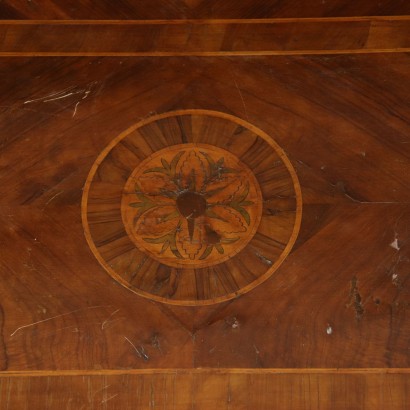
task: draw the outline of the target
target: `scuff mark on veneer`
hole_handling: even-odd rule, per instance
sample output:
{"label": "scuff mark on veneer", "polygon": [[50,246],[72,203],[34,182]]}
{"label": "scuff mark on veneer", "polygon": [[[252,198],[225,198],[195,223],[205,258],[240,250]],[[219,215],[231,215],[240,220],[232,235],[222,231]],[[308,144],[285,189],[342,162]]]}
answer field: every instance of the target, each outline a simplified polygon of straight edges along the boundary
{"label": "scuff mark on veneer", "polygon": [[358,280],[356,276],[354,276],[351,281],[351,288],[349,298],[350,300],[348,306],[353,306],[355,310],[356,314],[356,319],[359,321],[362,317],[364,313],[364,309],[362,301],[362,297],[359,291],[357,283],[358,283]]}

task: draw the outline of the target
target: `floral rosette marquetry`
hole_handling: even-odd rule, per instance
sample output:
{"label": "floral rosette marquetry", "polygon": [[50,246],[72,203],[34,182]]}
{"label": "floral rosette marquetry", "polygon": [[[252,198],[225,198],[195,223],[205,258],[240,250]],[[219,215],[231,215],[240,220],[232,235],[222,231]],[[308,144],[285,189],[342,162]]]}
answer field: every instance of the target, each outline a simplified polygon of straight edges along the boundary
{"label": "floral rosette marquetry", "polygon": [[241,119],[220,112],[201,110],[183,110],[158,115],[142,120],[112,140],[100,154],[92,167],[85,184],[82,202],[82,216],[86,239],[97,260],[114,279],[137,294],[161,302],[183,305],[201,305],[226,301],[249,291],[272,276],[290,252],[298,234],[301,218],[301,193],[295,171],[285,154],[269,135]]}
{"label": "floral rosette marquetry", "polygon": [[253,235],[260,221],[262,206],[262,197],[257,181],[249,169],[230,153],[224,150],[210,146],[191,144],[174,146],[158,152],[138,166],[126,184],[123,197],[122,209],[124,224],[137,246],[146,251],[153,257],[173,266],[208,266],[215,263],[219,263],[240,251]]}

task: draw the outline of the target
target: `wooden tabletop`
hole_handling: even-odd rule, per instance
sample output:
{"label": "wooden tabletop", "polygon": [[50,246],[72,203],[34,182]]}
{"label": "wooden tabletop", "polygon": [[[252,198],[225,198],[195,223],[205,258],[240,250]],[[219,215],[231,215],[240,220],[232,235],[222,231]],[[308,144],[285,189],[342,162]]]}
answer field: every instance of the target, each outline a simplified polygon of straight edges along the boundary
{"label": "wooden tabletop", "polygon": [[74,2],[1,1],[0,7],[0,409],[340,409],[410,409],[410,246],[410,110],[410,10],[408,1],[320,1],[304,2],[161,1]]}

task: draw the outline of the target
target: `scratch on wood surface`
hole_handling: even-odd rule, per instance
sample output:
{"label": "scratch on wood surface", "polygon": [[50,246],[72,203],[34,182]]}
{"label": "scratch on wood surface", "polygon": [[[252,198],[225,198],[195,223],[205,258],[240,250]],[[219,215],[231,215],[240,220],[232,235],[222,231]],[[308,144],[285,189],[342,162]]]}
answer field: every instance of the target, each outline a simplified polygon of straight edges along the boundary
{"label": "scratch on wood surface", "polygon": [[30,100],[25,101],[24,100],[23,105],[36,102],[43,102],[52,101],[54,97],[66,98],[67,97],[73,94],[69,91],[71,91],[76,88],[74,87],[68,87],[66,89],[48,94],[42,97]]}
{"label": "scratch on wood surface", "polygon": [[43,323],[49,321],[53,320],[57,318],[62,317],[76,313],[82,311],[93,309],[103,308],[107,308],[111,306],[111,305],[106,306],[103,305],[99,306],[93,306],[85,308],[79,309],[66,313],[58,315],[38,321],[25,325],[19,327],[9,335],[12,337],[18,332],[23,329]]}
{"label": "scratch on wood surface", "polygon": [[398,204],[402,202],[392,201],[363,201],[356,198],[349,193],[347,191],[345,185],[343,181],[339,181],[335,184],[331,184],[332,187],[336,189],[340,192],[347,198],[351,200],[352,202],[360,204]]}
{"label": "scratch on wood surface", "polygon": [[72,96],[81,94],[82,96],[79,102],[87,98],[91,92],[94,87],[98,82],[94,81],[90,83],[84,88],[80,88],[77,86],[72,86],[60,91],[53,92],[42,97],[24,101],[23,105],[39,102],[51,102],[67,98]]}
{"label": "scratch on wood surface", "polygon": [[148,353],[147,355],[144,348],[141,344],[140,348],[140,352],[142,357],[145,361],[148,361],[149,359]]}
{"label": "scratch on wood surface", "polygon": [[236,81],[234,72],[232,70],[232,77],[236,88],[241,99],[245,114],[247,120],[249,121],[249,118],[247,109],[243,95],[241,90],[238,85],[237,81]]}
{"label": "scratch on wood surface", "polygon": [[120,309],[118,309],[116,310],[110,314],[110,315],[106,320],[101,323],[101,329],[103,330],[110,321],[110,320],[114,315],[120,311]]}
{"label": "scratch on wood surface", "polygon": [[42,103],[52,102],[64,99],[75,96],[80,95],[81,97],[75,104],[73,111],[72,118],[76,117],[78,107],[81,102],[89,97],[90,94],[98,82],[95,81],[90,83],[84,88],[78,88],[77,86],[73,86],[60,91],[54,92],[45,96],[29,100],[24,101],[23,104],[24,105],[41,102]]}
{"label": "scratch on wood surface", "polygon": [[72,118],[74,118],[77,112],[78,104],[79,106],[80,102],[79,100],[75,105],[74,110],[72,116]]}
{"label": "scratch on wood surface", "polygon": [[270,266],[274,263],[272,261],[263,255],[258,252],[255,252],[255,255],[265,264],[269,266]]}
{"label": "scratch on wood surface", "polygon": [[255,352],[255,362],[258,367],[263,367],[262,361],[260,355],[260,351],[256,344],[253,344],[253,348]]}
{"label": "scratch on wood surface", "polygon": [[105,385],[105,386],[97,390],[93,393],[93,397],[97,396],[96,395],[104,390],[109,389],[107,388],[111,387],[111,384],[107,385]]}
{"label": "scratch on wood surface", "polygon": [[[80,90],[76,92],[71,92],[63,95],[48,99],[45,99],[41,101],[43,102],[50,102],[62,99],[69,97],[73,95],[78,95],[76,94],[82,93],[82,90]],[[26,104],[27,102],[23,103]],[[31,101],[30,101],[28,102],[33,102]]]}
{"label": "scratch on wood surface", "polygon": [[118,393],[116,394],[115,394],[109,397],[102,400],[101,403],[102,404],[103,404],[113,399],[119,395]]}
{"label": "scratch on wood surface", "polygon": [[45,207],[49,204],[56,198],[63,193],[64,193],[64,190],[60,190],[62,191],[59,191],[47,200],[43,208],[43,211]]}
{"label": "scratch on wood surface", "polygon": [[144,361],[148,361],[149,360],[149,356],[147,355],[143,346],[140,346],[139,349],[132,343],[130,339],[125,336],[124,335],[125,340],[129,342],[134,349],[138,357],[144,360]]}
{"label": "scratch on wood surface", "polygon": [[72,329],[71,332],[72,333],[79,333],[80,331],[80,329],[76,326],[72,325],[74,326],[67,326],[56,329],[54,331],[45,333],[43,332],[41,335],[42,338],[45,338],[51,335],[55,335],[59,332],[68,329]]}
{"label": "scratch on wood surface", "polygon": [[82,101],[88,98],[89,94],[90,94],[93,87],[96,83],[96,82],[89,84],[88,88],[84,90],[84,94],[80,101],[78,101],[75,105],[74,110],[72,116],[72,118],[74,118],[77,112],[77,109],[79,105],[81,102]]}

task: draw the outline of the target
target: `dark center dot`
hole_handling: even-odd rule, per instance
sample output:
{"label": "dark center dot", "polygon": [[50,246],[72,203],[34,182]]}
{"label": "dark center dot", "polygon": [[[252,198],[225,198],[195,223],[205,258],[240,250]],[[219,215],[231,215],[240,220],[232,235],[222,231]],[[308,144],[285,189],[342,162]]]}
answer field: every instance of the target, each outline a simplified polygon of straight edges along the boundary
{"label": "dark center dot", "polygon": [[188,191],[179,195],[176,200],[176,204],[178,209],[182,216],[186,218],[196,218],[204,214],[206,210],[207,205],[206,200],[203,196],[195,192]]}

